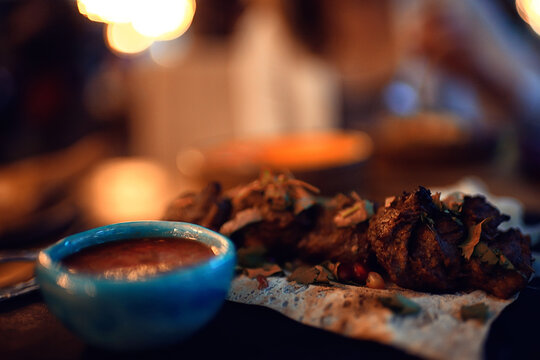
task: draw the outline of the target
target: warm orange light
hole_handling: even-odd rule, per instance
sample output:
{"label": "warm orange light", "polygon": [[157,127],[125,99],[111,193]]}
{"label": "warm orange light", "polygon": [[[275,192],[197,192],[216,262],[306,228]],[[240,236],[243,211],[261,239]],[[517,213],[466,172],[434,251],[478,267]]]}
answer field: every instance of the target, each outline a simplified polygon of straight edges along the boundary
{"label": "warm orange light", "polygon": [[158,40],[169,40],[177,37],[184,33],[190,25],[193,18],[194,10],[194,0],[154,0],[141,3],[141,5],[133,15],[132,20],[133,25],[137,32],[146,36],[152,37]]}
{"label": "warm orange light", "polygon": [[162,34],[157,37],[157,40],[163,41],[176,39],[185,33],[189,28],[192,22],[195,13],[196,5],[195,0],[187,0],[184,4],[184,12],[183,10],[182,15],[181,21],[175,22],[175,27],[171,30]]}
{"label": "warm orange light", "polygon": [[77,4],[79,12],[91,20],[97,22],[111,23],[114,22],[130,22],[131,12],[132,6],[129,5],[139,2],[137,0],[77,0]]}
{"label": "warm orange light", "polygon": [[540,0],[516,0],[516,6],[519,14],[531,27],[536,33],[540,35]]}
{"label": "warm orange light", "polygon": [[344,164],[351,164],[360,161],[364,161],[372,154],[373,146],[371,139],[368,135],[362,132],[351,132],[347,133],[333,132],[310,133],[292,134],[273,139],[264,140],[260,139],[258,143],[259,149],[259,158],[262,163],[271,168],[284,169],[314,169],[323,166],[329,167]]}
{"label": "warm orange light", "polygon": [[145,50],[153,43],[154,39],[150,37],[143,36],[134,29],[131,23],[112,23],[106,25],[106,37],[107,45],[115,52],[127,54],[136,54]]}
{"label": "warm orange light", "polygon": [[107,41],[112,50],[120,53],[133,54],[143,51],[149,47],[153,41],[161,41],[172,40],[179,37],[187,31],[193,19],[196,7],[196,0],[77,0],[78,11],[90,20],[107,24]]}
{"label": "warm orange light", "polygon": [[109,160],[101,165],[89,176],[87,185],[85,189],[85,203],[88,208],[89,212],[97,223],[104,224],[124,221],[137,220],[159,219],[165,207],[170,195],[170,180],[165,169],[151,161],[139,158],[119,158]]}
{"label": "warm orange light", "polygon": [[[329,132],[317,132],[295,133],[273,137],[263,137],[227,142],[210,149],[203,154],[200,161],[196,155],[193,168],[197,170],[205,166],[220,168],[224,167],[248,171],[250,166],[255,168],[264,167],[274,169],[288,169],[292,171],[305,171],[349,165],[365,161],[373,154],[373,144],[371,139],[365,132]],[[178,160],[178,169],[186,175],[190,175],[180,167],[180,163]],[[184,161],[184,165],[190,165],[189,161]]]}

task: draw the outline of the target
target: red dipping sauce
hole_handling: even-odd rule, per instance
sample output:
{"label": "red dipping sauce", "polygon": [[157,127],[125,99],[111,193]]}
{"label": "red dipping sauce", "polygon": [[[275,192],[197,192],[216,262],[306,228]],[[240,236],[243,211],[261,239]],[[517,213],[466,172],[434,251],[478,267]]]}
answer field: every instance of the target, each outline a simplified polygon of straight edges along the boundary
{"label": "red dipping sauce", "polygon": [[207,260],[215,255],[211,248],[205,244],[194,240],[182,238],[141,238],[109,242],[85,248],[61,260],[71,273],[80,273],[97,275],[98,277],[108,279],[133,281],[163,273],[179,268],[191,266]]}

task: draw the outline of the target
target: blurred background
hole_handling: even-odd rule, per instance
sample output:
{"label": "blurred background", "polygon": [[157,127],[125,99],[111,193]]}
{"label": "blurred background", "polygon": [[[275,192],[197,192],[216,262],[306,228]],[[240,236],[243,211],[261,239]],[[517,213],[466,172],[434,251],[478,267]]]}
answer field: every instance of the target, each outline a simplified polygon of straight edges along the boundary
{"label": "blurred background", "polygon": [[464,181],[498,195],[515,197],[524,207],[527,223],[540,222],[540,36],[540,0],[79,0],[2,0],[0,8],[0,248],[38,246],[82,229],[114,222],[139,219],[159,219],[167,205],[177,194],[202,188],[209,180],[219,180],[227,187],[256,178],[260,167],[291,170],[297,177],[312,182],[326,194],[354,190],[377,201],[421,185],[440,188]]}

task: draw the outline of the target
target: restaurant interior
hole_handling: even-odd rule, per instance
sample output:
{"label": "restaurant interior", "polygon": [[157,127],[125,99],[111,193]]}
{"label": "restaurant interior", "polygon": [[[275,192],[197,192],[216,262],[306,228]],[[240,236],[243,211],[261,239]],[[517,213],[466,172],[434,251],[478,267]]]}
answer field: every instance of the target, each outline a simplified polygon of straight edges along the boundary
{"label": "restaurant interior", "polygon": [[[169,204],[180,194],[199,191],[214,180],[227,190],[254,180],[262,170],[283,171],[320,189],[321,197],[353,191],[382,205],[386,198],[423,186],[434,191],[456,190],[484,195],[512,216],[511,223],[531,233],[533,253],[540,253],[540,0],[52,0],[4,0],[0,4],[0,259],[14,253],[35,253],[67,236],[97,227],[129,221],[162,219]],[[221,337],[215,349],[207,349],[202,355],[215,356],[230,342],[251,353],[265,349],[260,358],[291,357],[344,357],[362,351],[370,357],[408,358],[416,356],[369,341],[356,341],[309,329],[279,315],[227,302],[216,321],[192,342],[152,352],[120,354],[89,346],[60,324],[48,311],[38,291],[0,298],[0,358],[73,358],[172,357],[184,352],[194,355],[204,344],[203,336]],[[518,306],[498,317],[485,344],[484,358],[531,358],[540,319],[538,280],[534,278]],[[33,264],[0,263],[0,290],[33,275]],[[236,327],[256,327],[255,334],[226,334],[232,321]],[[315,351],[315,342],[329,345]]]}

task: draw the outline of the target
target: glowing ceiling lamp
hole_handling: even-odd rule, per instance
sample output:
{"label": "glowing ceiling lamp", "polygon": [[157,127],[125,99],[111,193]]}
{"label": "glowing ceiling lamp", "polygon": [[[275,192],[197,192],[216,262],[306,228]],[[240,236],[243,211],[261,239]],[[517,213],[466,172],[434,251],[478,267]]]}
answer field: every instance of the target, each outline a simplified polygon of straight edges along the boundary
{"label": "glowing ceiling lamp", "polygon": [[108,46],[114,51],[121,54],[137,54],[147,49],[155,41],[163,41],[176,39],[187,31],[194,17],[196,6],[195,0],[77,0],[77,5],[80,13],[93,21],[106,23],[105,35]]}

